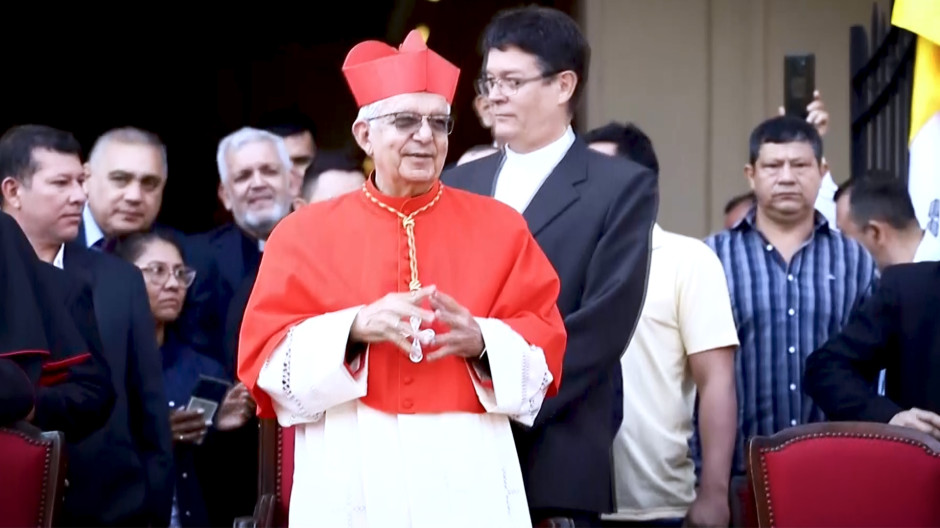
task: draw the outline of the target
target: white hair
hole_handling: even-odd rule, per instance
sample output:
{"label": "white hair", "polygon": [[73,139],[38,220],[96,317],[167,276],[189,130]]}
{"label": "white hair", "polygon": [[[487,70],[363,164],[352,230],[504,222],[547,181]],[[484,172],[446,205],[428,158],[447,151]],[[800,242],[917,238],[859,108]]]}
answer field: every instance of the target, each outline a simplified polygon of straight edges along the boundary
{"label": "white hair", "polygon": [[285,175],[289,175],[292,164],[285,142],[280,136],[263,130],[249,127],[244,127],[225,137],[220,141],[217,152],[217,163],[220,179],[224,184],[229,178],[229,171],[226,156],[231,151],[237,151],[246,145],[264,141],[267,141],[274,145],[284,170]]}
{"label": "white hair", "polygon": [[96,160],[101,156],[104,149],[113,142],[127,144],[144,145],[152,147],[159,151],[161,158],[164,176],[168,174],[168,167],[166,147],[155,133],[132,127],[122,127],[109,130],[97,138],[89,155],[89,164],[93,166],[96,165]]}

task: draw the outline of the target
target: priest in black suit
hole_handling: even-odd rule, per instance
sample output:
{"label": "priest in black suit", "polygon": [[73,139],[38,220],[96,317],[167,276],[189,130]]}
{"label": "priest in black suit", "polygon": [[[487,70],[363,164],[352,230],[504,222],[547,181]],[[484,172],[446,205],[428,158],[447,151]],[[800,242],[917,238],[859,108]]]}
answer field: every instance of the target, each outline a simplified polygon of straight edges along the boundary
{"label": "priest in black suit", "polygon": [[589,48],[574,20],[558,10],[532,6],[499,13],[485,30],[483,42],[484,71],[477,83],[478,91],[489,98],[494,118],[492,133],[506,143],[502,152],[454,168],[442,175],[445,184],[495,197],[522,212],[533,234],[561,277],[562,288],[558,303],[569,334],[559,395],[545,401],[532,429],[515,431],[533,522],[591,526],[597,523],[599,514],[613,511],[611,449],[623,416],[620,360],[633,332],[641,310],[648,273],[651,233],[657,210],[656,178],[645,168],[630,161],[593,152],[572,130],[570,123],[587,75]]}
{"label": "priest in black suit", "polygon": [[94,317],[99,330],[103,356],[109,368],[115,396],[114,410],[105,426],[88,437],[69,446],[68,488],[60,518],[68,526],[165,526],[169,521],[172,493],[172,458],[168,412],[154,325],[141,272],[114,256],[88,249],[81,241],[75,241],[86,197],[82,185],[84,177],[79,146],[71,134],[45,126],[16,126],[0,137],[0,186],[3,196],[3,210],[10,213],[22,229],[40,259],[64,270],[68,276],[91,285]]}

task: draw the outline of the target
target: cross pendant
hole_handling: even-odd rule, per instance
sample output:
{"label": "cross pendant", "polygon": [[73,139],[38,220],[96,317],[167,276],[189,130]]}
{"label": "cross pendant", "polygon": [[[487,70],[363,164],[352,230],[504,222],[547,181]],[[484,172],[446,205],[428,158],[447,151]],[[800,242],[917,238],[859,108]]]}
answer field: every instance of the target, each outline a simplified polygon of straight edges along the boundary
{"label": "cross pendant", "polygon": [[413,338],[409,359],[414,363],[422,362],[423,356],[422,344],[428,344],[432,342],[436,334],[433,329],[420,330],[421,319],[417,317],[411,317],[410,321]]}

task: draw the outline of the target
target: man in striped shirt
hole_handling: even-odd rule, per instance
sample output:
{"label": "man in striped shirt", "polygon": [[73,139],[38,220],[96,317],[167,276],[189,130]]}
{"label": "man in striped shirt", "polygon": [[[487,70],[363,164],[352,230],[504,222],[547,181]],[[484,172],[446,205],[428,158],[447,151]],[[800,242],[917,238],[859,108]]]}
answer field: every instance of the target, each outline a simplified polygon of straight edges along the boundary
{"label": "man in striped shirt", "polygon": [[791,426],[825,420],[822,412],[803,391],[802,376],[806,357],[842,328],[855,306],[867,294],[876,269],[871,256],[856,242],[838,233],[814,207],[814,203],[827,168],[822,156],[822,141],[813,125],[793,117],[781,116],[764,121],[751,133],[749,162],[744,172],[756,197],[756,205],[734,226],[705,239],[721,260],[728,283],[740,346],[735,362],[739,429],[732,472],[741,476],[745,470],[744,447],[749,436],[772,434]]}

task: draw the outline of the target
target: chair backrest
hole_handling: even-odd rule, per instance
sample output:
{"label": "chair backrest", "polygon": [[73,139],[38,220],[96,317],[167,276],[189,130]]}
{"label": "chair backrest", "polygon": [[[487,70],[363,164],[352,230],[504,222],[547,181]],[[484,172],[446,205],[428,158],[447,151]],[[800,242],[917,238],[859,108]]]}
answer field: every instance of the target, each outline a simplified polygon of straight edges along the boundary
{"label": "chair backrest", "polygon": [[831,422],[792,427],[772,436],[751,438],[748,447],[748,469],[754,488],[759,526],[814,527],[852,526],[857,527],[917,527],[940,526],[940,443],[928,435],[912,429],[875,423]]}
{"label": "chair backrest", "polygon": [[281,428],[274,419],[263,419],[261,423],[260,431],[259,476],[259,501],[255,517],[260,517],[259,524],[262,528],[273,527],[286,527],[288,523],[288,513],[293,479],[294,449],[295,428]]}
{"label": "chair backrest", "polygon": [[51,527],[59,502],[65,475],[65,456],[63,451],[64,435],[60,432],[41,432],[28,424],[15,428],[0,428],[0,479],[0,527],[17,527],[28,526]]}

